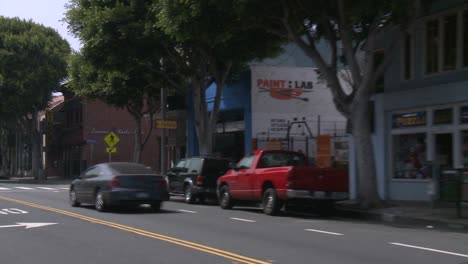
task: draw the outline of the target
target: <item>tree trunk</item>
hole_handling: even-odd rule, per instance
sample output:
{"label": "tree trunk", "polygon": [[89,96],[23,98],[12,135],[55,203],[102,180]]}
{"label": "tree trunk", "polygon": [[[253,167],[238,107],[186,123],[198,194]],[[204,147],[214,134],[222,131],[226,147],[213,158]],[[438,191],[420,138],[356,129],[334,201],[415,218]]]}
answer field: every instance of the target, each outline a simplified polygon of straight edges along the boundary
{"label": "tree trunk", "polygon": [[38,117],[38,112],[36,111],[32,114],[31,127],[31,132],[30,136],[31,140],[32,151],[31,156],[32,154],[32,176],[36,179],[46,179],[45,175],[42,171],[41,156],[42,158],[41,147],[41,139],[39,130]]}
{"label": "tree trunk", "polygon": [[141,116],[134,116],[136,126],[135,135],[134,154],[134,162],[139,163],[141,162],[141,155],[143,150],[142,143],[142,137],[141,120]]}
{"label": "tree trunk", "polygon": [[356,97],[351,110],[351,118],[352,126],[351,130],[355,145],[357,166],[358,182],[358,198],[360,205],[364,208],[372,208],[381,206],[381,200],[379,196],[377,188],[376,171],[371,129],[369,102],[369,96],[361,95],[360,99]]}
{"label": "tree trunk", "polygon": [[8,164],[9,166],[8,157],[7,136],[7,131],[3,130],[5,129],[0,129],[0,154],[2,158],[1,163],[1,176],[6,177],[8,177]]}
{"label": "tree trunk", "polygon": [[194,96],[194,108],[195,126],[197,134],[197,138],[199,147],[199,155],[212,155],[213,137],[213,133],[212,128],[210,125],[210,119],[206,104],[205,97],[205,85],[203,81],[198,80],[194,78],[192,81],[193,85]]}

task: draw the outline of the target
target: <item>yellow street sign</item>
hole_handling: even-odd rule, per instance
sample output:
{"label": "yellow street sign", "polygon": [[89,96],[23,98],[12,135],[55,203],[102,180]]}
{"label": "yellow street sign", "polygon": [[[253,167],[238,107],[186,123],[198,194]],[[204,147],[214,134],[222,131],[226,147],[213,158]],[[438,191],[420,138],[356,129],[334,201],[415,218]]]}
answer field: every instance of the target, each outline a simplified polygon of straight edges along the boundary
{"label": "yellow street sign", "polygon": [[175,120],[156,120],[156,128],[172,129],[176,129],[177,127],[177,121]]}
{"label": "yellow street sign", "polygon": [[107,134],[104,138],[105,142],[107,143],[109,147],[114,147],[120,140],[118,136],[113,132],[111,130],[111,132]]}
{"label": "yellow street sign", "polygon": [[116,147],[107,147],[106,150],[107,153],[116,153],[117,151]]}

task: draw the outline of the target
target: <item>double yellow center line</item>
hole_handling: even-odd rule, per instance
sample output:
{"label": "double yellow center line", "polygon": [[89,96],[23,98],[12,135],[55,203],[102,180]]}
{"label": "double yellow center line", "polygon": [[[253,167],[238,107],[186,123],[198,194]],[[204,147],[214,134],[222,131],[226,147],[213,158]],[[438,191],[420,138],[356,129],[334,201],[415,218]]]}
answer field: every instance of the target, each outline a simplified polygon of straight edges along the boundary
{"label": "double yellow center line", "polygon": [[189,248],[225,258],[241,263],[252,264],[272,264],[269,262],[251,258],[230,252],[192,242],[171,237],[135,228],[128,226],[106,221],[82,215],[71,212],[50,207],[11,198],[0,196],[0,200],[3,200],[21,204],[32,207],[61,214],[98,224],[104,225],[110,227],[129,232],[143,236],[152,238],[167,242]]}

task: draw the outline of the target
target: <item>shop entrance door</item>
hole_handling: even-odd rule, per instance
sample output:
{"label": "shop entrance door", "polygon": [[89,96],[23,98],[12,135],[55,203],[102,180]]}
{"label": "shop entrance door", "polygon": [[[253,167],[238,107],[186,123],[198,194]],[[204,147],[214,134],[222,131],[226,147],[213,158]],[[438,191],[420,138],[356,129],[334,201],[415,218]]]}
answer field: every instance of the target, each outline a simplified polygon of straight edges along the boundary
{"label": "shop entrance door", "polygon": [[453,137],[452,133],[444,133],[440,134],[436,134],[435,137],[435,161],[439,164],[441,168],[449,168],[453,167]]}

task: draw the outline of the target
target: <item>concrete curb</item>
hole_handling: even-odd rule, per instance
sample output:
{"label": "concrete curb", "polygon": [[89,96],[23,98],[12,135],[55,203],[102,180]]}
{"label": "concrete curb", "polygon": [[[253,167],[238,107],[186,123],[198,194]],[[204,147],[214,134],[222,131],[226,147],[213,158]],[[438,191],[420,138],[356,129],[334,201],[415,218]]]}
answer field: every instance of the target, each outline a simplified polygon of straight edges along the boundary
{"label": "concrete curb", "polygon": [[402,225],[407,226],[420,227],[430,229],[447,230],[460,232],[464,232],[468,233],[468,218],[465,223],[453,222],[449,220],[429,219],[411,216],[406,216],[390,213],[378,212],[355,210],[344,208],[337,208],[337,213],[340,217],[357,219],[371,221],[386,223],[393,225]]}

